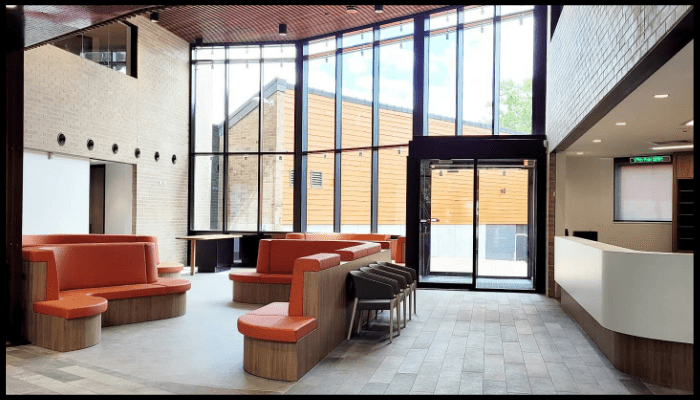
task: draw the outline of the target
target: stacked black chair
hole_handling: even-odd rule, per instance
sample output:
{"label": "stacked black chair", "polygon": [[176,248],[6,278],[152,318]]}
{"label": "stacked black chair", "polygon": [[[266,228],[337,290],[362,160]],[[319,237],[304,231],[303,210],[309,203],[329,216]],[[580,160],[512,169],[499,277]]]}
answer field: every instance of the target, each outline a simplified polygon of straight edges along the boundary
{"label": "stacked black chair", "polygon": [[360,268],[360,271],[384,277],[390,279],[394,280],[397,284],[398,288],[397,299],[403,302],[404,314],[403,312],[404,319],[403,326],[406,327],[406,288],[407,284],[404,276],[400,274],[387,271],[378,267],[378,265],[374,264],[375,266],[364,267]]}
{"label": "stacked black chair", "polygon": [[[351,292],[349,297],[354,297],[353,307],[347,339],[349,340],[353,327],[356,311],[373,310],[389,310],[390,320],[390,331],[389,339],[392,343],[393,333],[393,309],[396,308],[397,325],[399,336],[401,327],[399,320],[400,311],[399,308],[399,300],[396,293],[401,293],[397,283],[390,279],[359,271],[350,271],[351,285]],[[358,334],[361,324],[361,320],[358,315]]]}
{"label": "stacked black chair", "polygon": [[[398,274],[404,277],[406,281],[406,285],[404,288],[403,286],[405,297],[408,297],[409,304],[408,307],[408,312],[409,320],[411,320],[411,311],[413,300],[413,290],[415,283],[415,281],[411,273],[405,268],[396,268],[390,265],[381,264],[380,262],[376,264],[370,264],[370,267],[379,269],[388,272]],[[406,307],[404,307],[404,315],[406,311]]]}
{"label": "stacked black chair", "polygon": [[[412,292],[411,300],[413,304],[414,314],[417,314],[416,297],[417,281],[417,274],[415,270],[406,266],[384,261],[377,261],[378,264],[400,270],[406,271],[410,274],[412,278],[412,282],[411,286]],[[410,318],[410,307],[409,309],[409,320]]]}

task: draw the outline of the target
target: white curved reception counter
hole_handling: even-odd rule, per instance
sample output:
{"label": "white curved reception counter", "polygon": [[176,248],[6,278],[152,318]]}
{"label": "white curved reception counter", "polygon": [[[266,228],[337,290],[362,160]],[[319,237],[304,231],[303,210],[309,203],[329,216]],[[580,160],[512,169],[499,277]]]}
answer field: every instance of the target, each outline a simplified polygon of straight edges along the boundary
{"label": "white curved reception counter", "polygon": [[[637,251],[576,237],[555,237],[555,280],[562,288],[562,304],[616,367],[624,372],[651,381],[679,387],[692,387],[693,333],[694,314],[693,299],[693,254],[668,253]],[[658,359],[660,354],[678,363],[677,367],[669,368],[669,364]],[[690,384],[686,382],[688,366],[690,370]],[[660,364],[657,372],[650,364]]]}

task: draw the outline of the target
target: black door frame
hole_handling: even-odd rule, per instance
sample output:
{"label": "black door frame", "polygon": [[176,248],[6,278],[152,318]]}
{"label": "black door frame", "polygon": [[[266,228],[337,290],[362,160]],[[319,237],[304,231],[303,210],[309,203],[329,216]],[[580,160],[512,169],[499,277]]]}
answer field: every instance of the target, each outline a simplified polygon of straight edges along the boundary
{"label": "black door frame", "polygon": [[[545,135],[515,135],[511,136],[488,136],[480,137],[460,136],[440,137],[418,136],[409,142],[409,154],[407,158],[406,223],[406,265],[419,273],[420,195],[421,191],[420,162],[424,159],[439,159],[443,160],[462,159],[486,160],[491,159],[530,159],[536,161],[535,172],[536,187],[533,200],[536,217],[534,221],[534,269],[533,273],[534,292],[544,293],[546,281],[546,180],[547,152]],[[478,288],[471,284],[454,284],[421,282],[419,277],[418,288],[467,289],[489,291],[502,291],[502,289],[492,289]]]}

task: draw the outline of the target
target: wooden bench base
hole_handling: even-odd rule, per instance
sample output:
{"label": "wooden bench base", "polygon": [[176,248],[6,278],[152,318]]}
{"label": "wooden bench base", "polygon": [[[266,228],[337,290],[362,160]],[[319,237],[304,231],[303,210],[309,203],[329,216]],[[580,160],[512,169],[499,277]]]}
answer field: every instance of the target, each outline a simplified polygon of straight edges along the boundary
{"label": "wooden bench base", "polygon": [[63,352],[85,348],[99,343],[101,336],[101,314],[83,318],[69,319],[48,315],[33,313],[35,327],[30,338],[31,342],[36,345],[53,350]]}
{"label": "wooden bench base", "polygon": [[181,272],[171,272],[167,273],[158,273],[158,277],[163,278],[177,278],[177,279],[181,278]]}
{"label": "wooden bench base", "polygon": [[233,281],[233,301],[238,302],[256,304],[268,304],[274,302],[285,302],[289,301],[291,284],[256,283],[246,282],[239,282]]}
{"label": "wooden bench base", "polygon": [[275,342],[248,337],[244,337],[244,370],[249,373],[264,378],[286,381],[296,381],[302,377],[316,364],[313,359],[313,352],[310,347],[312,344],[311,335],[307,335],[295,343]]}
{"label": "wooden bench base", "polygon": [[154,320],[178,317],[186,314],[186,292],[163,295],[142,297],[113,300],[109,300],[107,309],[102,315],[102,326],[105,327]]}

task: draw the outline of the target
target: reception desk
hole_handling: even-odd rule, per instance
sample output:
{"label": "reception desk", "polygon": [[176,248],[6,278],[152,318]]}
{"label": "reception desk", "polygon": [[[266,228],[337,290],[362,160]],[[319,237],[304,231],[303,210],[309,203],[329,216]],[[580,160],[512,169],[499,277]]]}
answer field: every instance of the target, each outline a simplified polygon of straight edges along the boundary
{"label": "reception desk", "polygon": [[561,287],[562,305],[614,365],[621,371],[648,381],[688,389],[693,389],[693,327],[694,323],[693,290],[693,254],[668,253],[637,251],[576,237],[555,237],[555,280]]}

